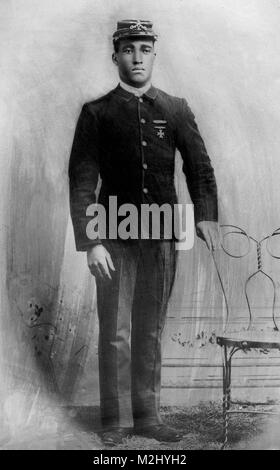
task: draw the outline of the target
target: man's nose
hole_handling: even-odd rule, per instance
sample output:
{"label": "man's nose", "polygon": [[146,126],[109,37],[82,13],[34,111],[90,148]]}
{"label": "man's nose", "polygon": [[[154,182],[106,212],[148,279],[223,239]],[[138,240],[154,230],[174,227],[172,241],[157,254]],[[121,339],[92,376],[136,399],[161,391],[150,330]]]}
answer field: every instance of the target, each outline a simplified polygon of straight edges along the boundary
{"label": "man's nose", "polygon": [[141,51],[134,51],[133,60],[134,64],[142,63],[142,55]]}

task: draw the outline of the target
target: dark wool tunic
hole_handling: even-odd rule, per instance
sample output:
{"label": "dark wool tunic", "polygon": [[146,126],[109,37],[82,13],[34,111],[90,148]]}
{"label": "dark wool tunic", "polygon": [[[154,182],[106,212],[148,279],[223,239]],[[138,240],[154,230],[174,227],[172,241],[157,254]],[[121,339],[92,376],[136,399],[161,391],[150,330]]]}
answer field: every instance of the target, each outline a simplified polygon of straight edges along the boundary
{"label": "dark wool tunic", "polygon": [[86,227],[92,217],[86,215],[87,206],[97,202],[96,193],[99,175],[102,181],[98,202],[108,208],[109,196],[117,196],[118,206],[127,203],[134,204],[138,209],[143,204],[169,204],[173,207],[178,202],[174,184],[174,165],[176,148],[180,151],[183,161],[183,171],[186,177],[187,185],[194,207],[195,222],[206,220],[217,221],[218,216],[217,203],[217,189],[213,169],[203,141],[196,124],[194,116],[185,99],[174,97],[152,86],[140,99],[119,86],[100,99],[84,104],[77,125],[72,148],[69,167],[70,189],[70,206],[77,250],[84,251],[89,247],[101,242],[100,238],[96,240],[89,239],[86,233]]}

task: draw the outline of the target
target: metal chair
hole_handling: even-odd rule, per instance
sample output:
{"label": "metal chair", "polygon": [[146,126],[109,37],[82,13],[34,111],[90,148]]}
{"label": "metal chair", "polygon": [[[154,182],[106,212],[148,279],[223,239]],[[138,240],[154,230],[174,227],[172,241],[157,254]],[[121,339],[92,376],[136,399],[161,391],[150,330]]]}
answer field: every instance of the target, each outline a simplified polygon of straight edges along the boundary
{"label": "metal chair", "polygon": [[[223,348],[223,438],[222,449],[225,448],[228,442],[228,435],[229,417],[230,413],[255,413],[280,414],[280,413],[274,412],[251,410],[238,410],[230,409],[233,403],[231,399],[231,369],[233,356],[236,352],[241,350],[248,353],[251,349],[264,350],[280,349],[280,333],[276,321],[275,313],[276,293],[276,285],[274,279],[263,270],[263,261],[262,250],[264,242],[266,242],[266,248],[268,252],[273,258],[280,259],[280,257],[272,253],[271,248],[271,238],[280,235],[280,227],[270,235],[265,237],[259,241],[249,235],[242,229],[233,225],[222,225],[221,227],[229,230],[224,235],[222,241],[222,250],[229,256],[235,258],[243,258],[250,252],[252,243],[256,246],[257,269],[246,280],[244,288],[244,292],[248,309],[248,325],[245,331],[228,332],[229,318],[229,304],[221,274],[217,262],[215,252],[211,252],[221,287],[225,303],[226,317],[225,326],[222,333],[217,335],[216,340],[218,345]],[[269,333],[262,331],[257,331],[253,329],[253,315],[248,293],[248,287],[252,280],[257,276],[262,276],[270,281],[273,288],[272,310],[271,313],[272,327]],[[246,238],[247,244],[247,249],[244,254],[238,255],[231,253],[225,246],[225,238],[230,234],[235,234]]]}

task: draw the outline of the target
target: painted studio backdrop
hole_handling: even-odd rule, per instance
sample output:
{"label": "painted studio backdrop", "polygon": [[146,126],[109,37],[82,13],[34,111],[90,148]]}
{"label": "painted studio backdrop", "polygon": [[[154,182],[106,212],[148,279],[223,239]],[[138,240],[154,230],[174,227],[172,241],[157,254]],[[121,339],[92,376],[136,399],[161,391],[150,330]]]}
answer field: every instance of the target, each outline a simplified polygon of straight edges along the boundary
{"label": "painted studio backdrop", "polygon": [[[111,62],[111,37],[118,19],[129,18],[152,19],[159,36],[153,84],[171,94],[186,98],[194,113],[214,167],[219,191],[220,223],[236,225],[258,240],[280,227],[279,103],[280,83],[280,2],[275,0],[162,0],[144,1],[63,0],[59,2],[30,0],[4,0],[0,2],[1,92],[1,161],[0,165],[1,193],[1,328],[1,415],[6,425],[15,426],[23,420],[31,420],[38,402],[43,399],[61,403],[98,406],[97,337],[98,333],[94,279],[88,272],[85,253],[76,253],[68,202],[68,161],[76,123],[82,104],[106,93],[118,83],[117,70]],[[215,335],[225,322],[225,304],[213,261],[203,241],[196,239],[193,249],[180,253],[175,285],[169,308],[163,343],[162,404],[185,405],[221,397],[221,352],[215,341]],[[234,392],[239,396],[278,397],[280,382],[279,368],[280,354],[261,355],[252,352],[238,356],[233,379]],[[257,250],[253,247],[243,259],[227,257],[223,251],[216,257],[225,282],[236,327],[246,325],[246,303],[242,290],[246,277],[257,269]],[[266,280],[257,278],[250,287],[250,296],[259,324],[264,324],[271,309],[271,286]],[[274,277],[277,289],[280,281],[280,260],[271,257],[264,247],[262,255],[263,268]],[[189,201],[186,184],[181,173],[181,158],[177,155],[176,182],[181,203]],[[233,239],[232,250],[241,250],[244,237]],[[280,255],[280,248],[274,245],[275,253]],[[279,313],[277,296],[275,313]]]}

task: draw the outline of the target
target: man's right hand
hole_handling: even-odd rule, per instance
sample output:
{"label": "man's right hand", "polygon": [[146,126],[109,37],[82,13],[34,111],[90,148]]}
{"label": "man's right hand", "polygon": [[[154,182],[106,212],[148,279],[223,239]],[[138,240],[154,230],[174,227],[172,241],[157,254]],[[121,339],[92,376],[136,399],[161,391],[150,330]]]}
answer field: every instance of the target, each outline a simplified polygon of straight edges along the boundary
{"label": "man's right hand", "polygon": [[112,279],[110,273],[110,269],[115,272],[115,268],[111,258],[110,254],[103,245],[99,244],[101,245],[96,245],[92,247],[87,250],[87,260],[88,266],[92,274],[102,280]]}

